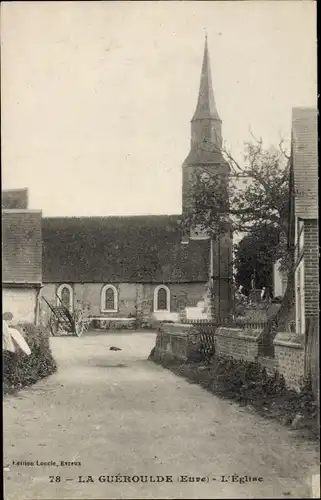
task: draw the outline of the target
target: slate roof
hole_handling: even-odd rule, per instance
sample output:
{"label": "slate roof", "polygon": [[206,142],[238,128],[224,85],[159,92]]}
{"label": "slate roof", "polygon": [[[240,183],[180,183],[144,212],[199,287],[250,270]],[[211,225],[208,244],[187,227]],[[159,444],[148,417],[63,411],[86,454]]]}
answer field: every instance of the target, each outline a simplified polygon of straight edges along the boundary
{"label": "slate roof", "polygon": [[28,209],[28,188],[25,189],[6,190],[2,191],[2,209]]}
{"label": "slate roof", "polygon": [[41,227],[41,211],[21,210],[2,210],[2,282],[11,284],[34,283],[41,283],[42,279],[42,250]]}
{"label": "slate roof", "polygon": [[179,225],[180,215],[160,215],[158,216],[99,217],[84,217],[42,218],[43,253],[43,282],[86,282],[115,283],[124,282],[159,283],[208,281],[209,241],[190,241],[188,245],[182,245]]}
{"label": "slate roof", "polygon": [[228,173],[229,167],[222,155],[221,151],[212,151],[209,149],[213,146],[204,143],[204,147],[192,148],[189,153],[183,164],[183,167],[188,166],[204,164],[206,165],[213,164],[225,165]]}
{"label": "slate roof", "polygon": [[208,49],[207,38],[206,36],[203,60],[201,76],[198,98],[197,106],[195,112],[193,116],[193,120],[206,119],[213,119],[221,121],[218,113],[215,101],[212,83],[211,74],[209,54]]}
{"label": "slate roof", "polygon": [[293,108],[292,113],[292,162],[294,189],[295,205],[295,215],[303,219],[318,219],[318,145],[317,122],[317,109],[313,108]]}

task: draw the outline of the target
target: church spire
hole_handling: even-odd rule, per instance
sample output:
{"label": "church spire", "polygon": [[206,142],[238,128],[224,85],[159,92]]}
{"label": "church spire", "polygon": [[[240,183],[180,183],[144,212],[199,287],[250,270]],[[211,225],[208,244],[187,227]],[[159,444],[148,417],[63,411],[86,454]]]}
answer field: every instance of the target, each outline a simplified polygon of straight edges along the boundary
{"label": "church spire", "polygon": [[199,148],[204,149],[204,142],[210,143],[210,144],[220,150],[222,143],[222,136],[221,127],[222,123],[218,113],[215,101],[212,83],[210,63],[207,38],[207,35],[205,38],[205,43],[202,67],[198,99],[196,109],[191,122],[191,149]]}
{"label": "church spire", "polygon": [[205,43],[201,75],[199,91],[197,106],[192,120],[201,119],[210,119],[217,120],[221,121],[217,110],[214,95],[212,83],[210,63],[208,47],[207,36],[206,34],[205,39]]}

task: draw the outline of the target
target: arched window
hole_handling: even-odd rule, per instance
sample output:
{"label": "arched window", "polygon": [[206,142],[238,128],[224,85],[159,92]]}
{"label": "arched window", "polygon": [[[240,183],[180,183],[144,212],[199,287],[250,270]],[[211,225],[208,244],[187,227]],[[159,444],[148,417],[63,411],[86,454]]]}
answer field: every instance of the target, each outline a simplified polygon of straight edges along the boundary
{"label": "arched window", "polygon": [[63,284],[58,287],[57,294],[59,298],[59,300],[57,297],[57,305],[59,306],[63,304],[66,307],[70,310],[74,309],[73,308],[73,291],[72,287],[68,284]]}
{"label": "arched window", "polygon": [[105,285],[102,290],[101,295],[101,311],[104,312],[117,312],[118,308],[118,293],[116,288],[112,285]]}
{"label": "arched window", "polygon": [[164,285],[160,285],[154,289],[154,312],[163,311],[170,311],[170,291],[168,287]]}

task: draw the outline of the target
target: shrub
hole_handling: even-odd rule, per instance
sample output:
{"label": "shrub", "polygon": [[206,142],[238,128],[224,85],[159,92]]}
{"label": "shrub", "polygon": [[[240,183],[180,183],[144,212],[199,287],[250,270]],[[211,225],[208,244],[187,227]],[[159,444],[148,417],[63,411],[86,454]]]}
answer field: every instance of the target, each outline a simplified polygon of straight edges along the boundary
{"label": "shrub", "polygon": [[21,324],[16,327],[23,335],[32,353],[28,356],[20,351],[13,353],[6,351],[3,352],[3,387],[4,393],[12,392],[20,388],[28,386],[33,384],[39,380],[50,375],[56,371],[57,367],[56,363],[52,355],[49,342],[49,331],[43,327],[37,327],[32,324]]}

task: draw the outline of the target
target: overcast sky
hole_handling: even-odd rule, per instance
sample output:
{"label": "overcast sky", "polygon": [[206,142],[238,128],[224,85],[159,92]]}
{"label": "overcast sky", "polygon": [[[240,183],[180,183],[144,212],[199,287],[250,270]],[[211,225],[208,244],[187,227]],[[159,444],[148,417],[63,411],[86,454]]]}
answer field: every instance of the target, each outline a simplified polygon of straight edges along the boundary
{"label": "overcast sky", "polygon": [[316,1],[187,2],[3,2],[1,8],[2,178],[3,188],[29,187],[30,207],[42,209],[45,216],[149,214],[181,213],[181,165],[190,150],[190,120],[196,106],[204,44],[204,34],[207,29],[213,81],[218,109],[223,122],[223,135],[235,154],[241,154],[243,141],[249,138],[249,128],[269,144],[278,144],[280,136],[289,139],[292,106],[316,106]]}

